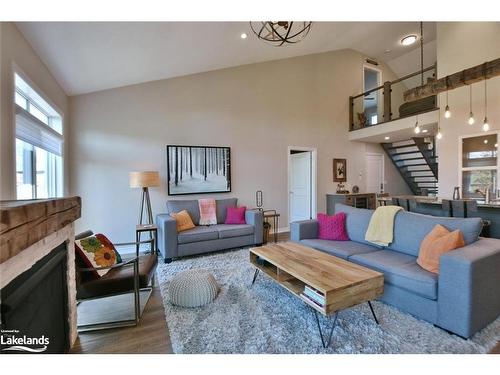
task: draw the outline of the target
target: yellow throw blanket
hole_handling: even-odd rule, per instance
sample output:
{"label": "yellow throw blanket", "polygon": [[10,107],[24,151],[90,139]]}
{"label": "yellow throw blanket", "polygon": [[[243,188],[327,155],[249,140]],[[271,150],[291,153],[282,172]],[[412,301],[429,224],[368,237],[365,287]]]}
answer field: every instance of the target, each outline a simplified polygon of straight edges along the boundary
{"label": "yellow throw blanket", "polygon": [[365,240],[380,246],[388,246],[393,240],[393,234],[394,222],[397,212],[404,208],[397,206],[381,206],[376,209],[371,218],[365,236]]}

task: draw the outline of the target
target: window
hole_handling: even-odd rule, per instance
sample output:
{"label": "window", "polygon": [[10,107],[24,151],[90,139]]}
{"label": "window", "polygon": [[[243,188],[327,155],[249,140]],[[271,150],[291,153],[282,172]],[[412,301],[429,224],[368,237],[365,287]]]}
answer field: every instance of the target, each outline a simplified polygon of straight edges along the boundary
{"label": "window", "polygon": [[484,200],[486,190],[490,190],[491,197],[497,190],[498,159],[497,154],[498,145],[497,140],[497,134],[490,134],[486,135],[462,138],[462,190],[464,198],[472,198],[480,200]]}
{"label": "window", "polygon": [[44,99],[17,74],[15,74],[16,137],[16,183],[18,199],[29,199],[59,197],[63,195],[63,181],[62,158],[63,141],[62,128],[62,117]]}

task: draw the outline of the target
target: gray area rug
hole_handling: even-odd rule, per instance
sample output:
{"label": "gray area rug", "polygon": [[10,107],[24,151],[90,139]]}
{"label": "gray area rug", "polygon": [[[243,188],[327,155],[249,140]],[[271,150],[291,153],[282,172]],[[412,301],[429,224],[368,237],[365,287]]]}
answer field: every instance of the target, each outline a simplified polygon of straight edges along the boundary
{"label": "gray area rug", "polygon": [[[157,271],[174,353],[391,353],[488,353],[500,338],[500,318],[468,340],[450,334],[384,303],[372,302],[380,323],[379,327],[374,321],[366,303],[340,312],[330,347],[323,350],[313,312],[305,304],[261,273],[253,287],[251,285],[254,269],[249,262],[249,249],[239,250],[177,260],[169,264],[160,264]],[[220,286],[220,292],[215,301],[201,308],[182,308],[168,304],[168,284],[172,277],[179,272],[188,269],[206,269],[213,273]],[[322,317],[320,321],[323,328],[331,327],[332,321]]]}

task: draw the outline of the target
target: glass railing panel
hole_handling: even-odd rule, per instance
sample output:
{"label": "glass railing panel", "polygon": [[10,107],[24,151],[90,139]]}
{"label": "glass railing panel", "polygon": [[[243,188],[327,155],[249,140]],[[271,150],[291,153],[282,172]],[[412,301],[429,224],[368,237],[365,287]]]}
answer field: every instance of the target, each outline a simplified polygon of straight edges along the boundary
{"label": "glass railing panel", "polygon": [[[413,115],[431,110],[436,108],[436,97],[434,96],[406,103],[405,104],[403,96],[404,92],[412,88],[420,86],[422,81],[420,74],[414,76],[392,84],[391,87],[391,114],[392,120]],[[436,78],[434,69],[432,69],[423,73],[423,78],[424,84],[428,82],[428,80]]]}

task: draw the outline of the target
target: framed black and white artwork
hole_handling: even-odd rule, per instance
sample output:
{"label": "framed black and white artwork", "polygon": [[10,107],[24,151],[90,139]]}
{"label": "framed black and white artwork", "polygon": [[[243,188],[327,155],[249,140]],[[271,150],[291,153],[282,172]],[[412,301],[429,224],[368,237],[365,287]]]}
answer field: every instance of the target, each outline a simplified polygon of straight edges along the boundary
{"label": "framed black and white artwork", "polygon": [[167,145],[167,169],[168,195],[178,195],[231,192],[231,176],[230,147]]}

